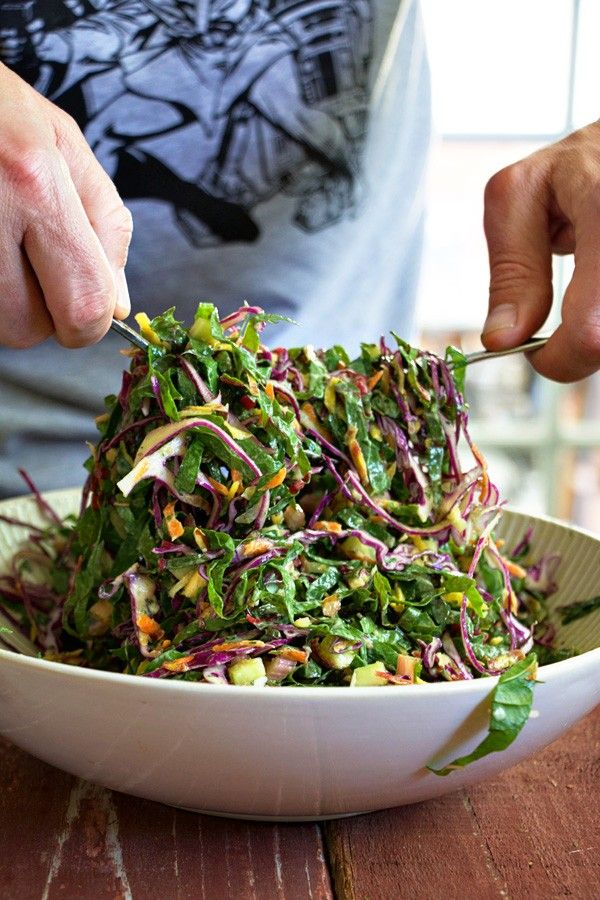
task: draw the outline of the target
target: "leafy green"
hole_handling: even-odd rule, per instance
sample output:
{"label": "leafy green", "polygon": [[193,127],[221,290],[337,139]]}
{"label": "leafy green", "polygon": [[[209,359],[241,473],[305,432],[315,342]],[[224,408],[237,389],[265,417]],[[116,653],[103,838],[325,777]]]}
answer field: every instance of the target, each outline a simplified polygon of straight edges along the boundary
{"label": "leafy green", "polygon": [[445,776],[452,772],[488,755],[493,752],[499,752],[509,747],[520,733],[531,713],[535,680],[537,669],[537,658],[535,653],[531,653],[522,660],[518,661],[500,676],[491,696],[490,722],[488,735],[472,752],[456,759],[442,768],[437,769],[431,765],[426,767],[436,775]]}
{"label": "leafy green", "polygon": [[[518,712],[506,697],[516,697],[519,680],[502,681],[519,654],[505,610],[505,586],[492,535],[484,537],[493,552],[480,555],[471,578],[473,552],[498,508],[495,491],[481,491],[485,479],[479,454],[461,471],[454,446],[468,447],[460,352],[449,348],[446,362],[397,338],[395,350],[382,344],[362,344],[359,357],[352,360],[342,347],[268,349],[261,344],[263,326],[278,317],[246,306],[221,319],[212,303],[200,303],[192,326],[184,326],[170,309],[153,320],[139,320],[153,342],[147,352],[135,351],[119,392],[107,398],[105,414],[98,419],[99,440],[88,462],[87,503],[83,513],[36,535],[33,553],[17,559],[14,572],[0,577],[0,603],[34,639],[39,652],[98,668],[162,678],[227,681],[231,663],[242,657],[261,656],[273,685],[348,686],[357,667],[380,663],[393,676],[408,667],[416,684],[481,676],[487,669],[504,673],[498,685],[498,718],[505,711],[504,731],[494,719],[493,745],[500,745],[518,726]],[[527,588],[527,578],[512,578],[524,635],[546,616],[545,595]],[[387,690],[401,689],[392,677]]]}
{"label": "leafy green", "polygon": [[565,625],[578,620],[600,609],[600,595],[588,599],[575,602],[571,604],[559,607],[562,625]]}

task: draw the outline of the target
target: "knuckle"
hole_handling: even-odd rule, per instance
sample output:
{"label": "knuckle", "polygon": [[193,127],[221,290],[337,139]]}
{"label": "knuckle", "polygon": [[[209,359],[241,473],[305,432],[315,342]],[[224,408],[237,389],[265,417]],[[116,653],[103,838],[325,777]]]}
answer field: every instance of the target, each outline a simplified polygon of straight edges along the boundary
{"label": "knuckle", "polygon": [[61,322],[61,326],[58,336],[59,342],[64,346],[71,348],[82,347],[100,340],[108,329],[111,315],[114,304],[114,290],[112,284],[99,284],[79,294],[70,304],[67,312]]}
{"label": "knuckle", "polygon": [[114,211],[111,216],[112,232],[116,242],[117,252],[117,256],[116,263],[118,268],[123,268],[127,261],[128,252],[133,230],[133,220],[130,211],[121,203]]}
{"label": "knuckle", "polygon": [[[67,112],[59,107],[52,106],[52,111],[56,121],[56,125],[58,125],[61,131],[63,130],[68,134],[76,135],[78,138],[83,136],[81,129],[75,119]],[[58,134],[56,138],[60,138]]]}
{"label": "knuckle", "polygon": [[59,108],[52,108],[52,121],[55,145],[62,154],[77,160],[83,160],[82,166],[91,154],[83,133],[75,119],[70,114]]}
{"label": "knuckle", "polygon": [[536,163],[534,154],[499,171],[488,180],[484,190],[484,226],[488,227],[491,222],[496,221],[498,212],[504,217],[516,208],[522,208],[524,203],[529,206],[535,202],[539,202],[544,195],[543,185],[547,166]]}
{"label": "knuckle", "polygon": [[525,180],[525,166],[521,163],[515,163],[495,173],[488,181],[485,187],[484,194],[484,200],[486,204],[495,204],[501,201],[508,195],[510,195],[521,188]]}
{"label": "knuckle", "polygon": [[53,185],[51,157],[47,151],[41,148],[34,148],[20,154],[15,155],[9,160],[5,162],[4,169],[5,175],[9,182],[17,192],[25,196],[30,202],[45,205],[53,193]]}

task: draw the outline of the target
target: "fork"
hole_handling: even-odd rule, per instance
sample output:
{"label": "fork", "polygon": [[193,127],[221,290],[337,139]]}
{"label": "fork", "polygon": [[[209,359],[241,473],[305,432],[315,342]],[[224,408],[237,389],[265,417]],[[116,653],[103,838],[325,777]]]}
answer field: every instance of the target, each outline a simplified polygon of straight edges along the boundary
{"label": "fork", "polygon": [[[483,350],[467,354],[464,363],[450,363],[449,368],[459,368],[465,365],[485,360],[493,359],[513,354],[530,352],[539,349],[547,343],[549,336],[539,336],[512,348],[496,351]],[[149,342],[125,323],[113,318],[110,328],[124,338],[141,349],[148,350]]]}
{"label": "fork", "polygon": [[147,350],[149,346],[149,342],[129,326],[123,322],[113,318],[110,327],[113,331],[126,338],[127,340],[141,349]]}
{"label": "fork", "polygon": [[466,354],[464,362],[449,363],[449,369],[461,368],[476,362],[503,357],[508,355],[531,352],[544,346],[549,339],[549,336],[537,336],[524,343],[511,348],[495,351],[484,350]]}

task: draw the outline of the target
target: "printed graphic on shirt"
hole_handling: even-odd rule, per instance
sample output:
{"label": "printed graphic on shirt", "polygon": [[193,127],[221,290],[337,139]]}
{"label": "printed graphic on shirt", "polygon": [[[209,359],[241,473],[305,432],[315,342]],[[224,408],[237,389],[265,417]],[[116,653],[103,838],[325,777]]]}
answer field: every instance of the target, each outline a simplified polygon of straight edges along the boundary
{"label": "printed graphic on shirt", "polygon": [[0,0],[0,58],[77,119],[97,156],[115,182],[125,200],[149,198],[167,203],[190,244],[199,247],[226,241],[252,242],[260,235],[254,212],[257,205],[278,193],[294,198],[294,223],[311,233],[349,216],[359,201],[361,166],[368,102],[368,80],[372,35],[372,0],[77,0]]}

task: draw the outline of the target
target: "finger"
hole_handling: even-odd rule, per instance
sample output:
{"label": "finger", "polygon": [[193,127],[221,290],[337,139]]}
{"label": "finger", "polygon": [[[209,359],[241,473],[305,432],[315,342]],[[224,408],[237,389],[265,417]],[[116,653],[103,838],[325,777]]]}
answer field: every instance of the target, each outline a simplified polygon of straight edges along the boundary
{"label": "finger", "polygon": [[545,347],[531,356],[532,365],[540,374],[561,382],[571,382],[585,377],[600,369],[600,262],[597,251],[600,240],[600,223],[594,214],[585,217],[585,227],[576,227],[575,269],[570,283],[565,292],[562,308],[562,322]]}
{"label": "finger", "polygon": [[89,221],[71,178],[65,161],[59,153],[38,151],[37,155],[28,154],[21,160],[19,192],[23,204],[21,213],[25,218],[23,246],[39,282],[48,311],[51,315],[59,342],[68,347],[79,347],[94,343],[101,339],[109,328],[116,301],[116,287],[114,275],[98,238]]}
{"label": "finger", "polygon": [[548,198],[544,178],[545,174],[539,166],[535,171],[524,162],[503,170],[493,177],[486,187],[485,200],[484,228],[488,245],[491,278],[490,283],[489,309],[482,336],[483,343],[490,351],[514,346],[530,337],[546,320],[552,304],[552,261],[549,229]]}
{"label": "finger", "polygon": [[59,117],[56,126],[57,147],[65,159],[73,181],[91,225],[97,235],[115,274],[117,288],[116,317],[126,318],[131,310],[128,288],[124,273],[132,232],[132,220],[130,212],[124,205],[113,183],[95,157],[75,121],[67,114],[53,108],[53,112]]}
{"label": "finger", "polygon": [[0,295],[3,301],[2,315],[0,317],[0,344],[14,349],[25,349],[42,342],[53,334],[54,326],[51,318],[47,311],[37,280],[28,261],[16,242],[11,242],[9,246],[3,241],[0,247],[0,256],[2,263],[0,270]]}

